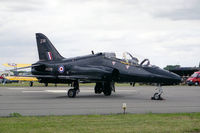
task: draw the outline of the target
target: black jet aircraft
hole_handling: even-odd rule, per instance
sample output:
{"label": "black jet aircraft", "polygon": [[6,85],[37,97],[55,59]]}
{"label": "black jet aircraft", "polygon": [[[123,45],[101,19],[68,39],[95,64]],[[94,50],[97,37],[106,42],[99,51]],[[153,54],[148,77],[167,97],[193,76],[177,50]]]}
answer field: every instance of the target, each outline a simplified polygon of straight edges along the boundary
{"label": "black jet aircraft", "polygon": [[[116,58],[115,53],[98,53],[89,55],[71,58],[65,58],[59,54],[59,53],[47,37],[41,33],[36,33],[36,37],[37,45],[39,56],[39,61],[31,65],[31,70],[32,74],[38,79],[40,83],[46,83],[44,84],[53,83],[62,83],[71,84],[72,89],[69,89],[67,94],[70,98],[74,97],[78,94],[79,90],[79,82],[90,82],[96,84],[94,88],[95,93],[98,94],[102,93],[106,96],[110,96],[115,89],[114,82],[123,83],[129,83],[134,84],[135,82],[150,83],[155,83],[160,86],[165,85],[171,85],[178,84],[181,80],[179,76],[175,74],[155,66],[150,65],[150,63],[148,59],[143,60],[139,65],[138,60],[130,54],[126,53],[128,55],[132,58],[130,59],[125,58],[123,59]],[[162,87],[159,87],[159,91],[154,94],[153,99],[157,100],[161,98],[162,91]]]}

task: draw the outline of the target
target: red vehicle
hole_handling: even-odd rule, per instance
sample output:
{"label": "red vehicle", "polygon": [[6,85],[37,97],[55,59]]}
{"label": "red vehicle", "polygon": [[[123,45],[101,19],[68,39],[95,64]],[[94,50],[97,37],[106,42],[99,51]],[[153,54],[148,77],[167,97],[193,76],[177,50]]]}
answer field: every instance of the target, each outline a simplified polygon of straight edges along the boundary
{"label": "red vehicle", "polygon": [[200,71],[199,71],[197,72],[196,72],[190,76],[187,80],[188,81],[186,81],[189,86],[193,85],[197,86],[200,85]]}
{"label": "red vehicle", "polygon": [[1,74],[0,79],[0,83],[2,83],[4,78],[3,77]]}

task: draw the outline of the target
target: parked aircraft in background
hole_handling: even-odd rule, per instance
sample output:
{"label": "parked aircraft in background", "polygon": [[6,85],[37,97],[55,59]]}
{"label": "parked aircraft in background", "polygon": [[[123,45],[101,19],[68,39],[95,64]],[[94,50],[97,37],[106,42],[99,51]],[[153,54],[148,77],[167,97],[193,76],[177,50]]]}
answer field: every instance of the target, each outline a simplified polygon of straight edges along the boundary
{"label": "parked aircraft in background", "polygon": [[195,72],[200,70],[200,66],[198,67],[179,67],[171,69],[168,70],[179,75],[180,76],[189,76],[193,74]]}
{"label": "parked aircraft in background", "polygon": [[35,77],[31,77],[23,76],[6,76],[5,78],[10,81],[28,81],[29,82],[29,86],[32,87],[33,86],[33,82],[37,82],[39,80]]}
{"label": "parked aircraft in background", "polygon": [[[115,91],[115,87],[114,82],[123,83],[130,83],[135,84],[135,82],[150,83],[156,83],[159,87],[159,91],[154,94],[153,99],[161,99],[161,95],[163,91],[161,85],[172,85],[180,83],[181,79],[178,75],[162,69],[156,66],[152,66],[147,58],[139,64],[137,59],[133,57],[130,53],[124,53],[124,59],[120,59],[116,57],[115,53],[106,53],[108,52],[98,53],[94,54],[94,52],[90,55],[83,56],[71,58],[65,58],[61,56],[47,37],[41,33],[36,33],[36,37],[39,56],[39,61],[31,65],[31,70],[32,74],[37,78],[39,82],[44,83],[64,83],[71,84],[72,88],[68,90],[67,97],[74,97],[78,94],[79,90],[79,82],[91,82],[96,83],[94,90],[96,94],[104,93],[105,97],[111,95],[112,91]],[[126,57],[128,56],[132,57],[129,59]]]}
{"label": "parked aircraft in background", "polygon": [[182,67],[179,65],[168,65],[163,69],[165,69],[178,75],[181,76],[182,80],[182,84],[187,84],[187,79],[195,72],[200,71],[200,62],[198,67],[194,66],[196,67]]}
{"label": "parked aircraft in background", "polygon": [[33,77],[29,74],[31,73],[25,72],[18,72],[17,69],[19,68],[23,68],[21,67],[25,68],[28,67],[26,68],[30,68],[31,64],[24,64],[8,63],[4,63],[6,64],[2,64],[7,67],[11,67],[15,68],[15,70],[11,72],[15,73],[11,75],[9,74],[10,75],[5,75],[4,77],[6,81],[12,82],[15,81],[13,82],[24,81],[28,81],[30,86],[33,86],[33,82],[35,82],[39,80],[35,77]]}

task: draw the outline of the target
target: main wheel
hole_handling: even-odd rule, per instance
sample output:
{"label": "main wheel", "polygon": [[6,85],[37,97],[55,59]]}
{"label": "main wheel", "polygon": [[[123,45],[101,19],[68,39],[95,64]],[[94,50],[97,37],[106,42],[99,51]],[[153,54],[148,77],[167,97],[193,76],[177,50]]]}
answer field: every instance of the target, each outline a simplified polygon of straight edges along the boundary
{"label": "main wheel", "polygon": [[68,97],[73,98],[76,96],[76,90],[74,89],[69,89],[68,92]]}
{"label": "main wheel", "polygon": [[110,96],[112,92],[111,92],[110,88],[109,90],[104,90],[103,92],[105,96]]}
{"label": "main wheel", "polygon": [[197,82],[195,82],[194,85],[197,86],[200,84]]}
{"label": "main wheel", "polygon": [[161,98],[161,96],[157,93],[156,92],[152,98],[155,100],[160,100]]}
{"label": "main wheel", "polygon": [[112,92],[112,88],[110,83],[105,83],[104,86],[103,92],[105,96],[110,96]]}
{"label": "main wheel", "polygon": [[101,94],[102,92],[102,88],[95,88],[95,94]]}
{"label": "main wheel", "polygon": [[96,83],[95,88],[94,89],[96,94],[101,94],[103,90],[102,85],[102,83]]}

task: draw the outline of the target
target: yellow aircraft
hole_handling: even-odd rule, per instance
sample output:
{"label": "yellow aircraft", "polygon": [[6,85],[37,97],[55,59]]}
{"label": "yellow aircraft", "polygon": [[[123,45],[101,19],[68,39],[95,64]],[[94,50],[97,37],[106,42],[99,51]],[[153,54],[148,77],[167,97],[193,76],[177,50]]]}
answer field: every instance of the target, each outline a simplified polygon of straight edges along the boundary
{"label": "yellow aircraft", "polygon": [[5,78],[9,80],[13,80],[22,81],[37,81],[39,80],[35,77],[31,77],[17,76],[6,76]]}
{"label": "yellow aircraft", "polygon": [[6,76],[5,78],[11,81],[29,81],[29,84],[31,88],[33,86],[33,82],[37,82],[39,80],[35,77],[31,77],[17,76]]}
{"label": "yellow aircraft", "polygon": [[[28,85],[33,86],[33,82],[35,82],[39,80],[35,77],[31,77],[20,75],[22,76],[7,76],[3,77],[11,81],[28,81],[31,83]],[[32,65],[30,64],[22,64],[8,63],[4,63],[6,64],[2,64],[7,67],[12,67],[16,68],[17,71],[17,68],[26,67],[28,67]]]}

